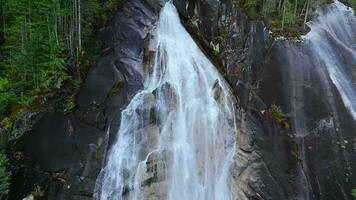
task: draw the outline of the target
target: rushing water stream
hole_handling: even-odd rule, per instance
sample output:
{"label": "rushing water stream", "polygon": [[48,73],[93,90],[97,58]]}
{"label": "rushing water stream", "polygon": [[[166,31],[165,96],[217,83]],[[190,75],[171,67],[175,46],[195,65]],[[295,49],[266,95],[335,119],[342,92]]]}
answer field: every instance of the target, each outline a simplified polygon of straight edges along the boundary
{"label": "rushing water stream", "polygon": [[95,199],[107,200],[114,199],[165,199],[210,200],[231,199],[229,184],[229,170],[235,150],[236,130],[234,100],[226,83],[215,68],[202,52],[181,24],[176,10],[172,3],[167,3],[161,12],[154,40],[155,46],[155,54],[154,61],[145,83],[145,89],[138,93],[123,112],[117,140],[108,153],[107,163],[97,181]]}

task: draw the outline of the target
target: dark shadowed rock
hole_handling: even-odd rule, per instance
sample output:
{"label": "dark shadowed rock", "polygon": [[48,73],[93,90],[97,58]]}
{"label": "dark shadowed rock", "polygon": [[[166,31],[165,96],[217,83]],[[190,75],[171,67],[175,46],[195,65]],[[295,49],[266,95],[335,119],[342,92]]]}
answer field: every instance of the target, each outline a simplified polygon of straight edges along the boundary
{"label": "dark shadowed rock", "polygon": [[30,158],[29,163],[34,167],[38,166],[45,171],[59,171],[65,169],[72,161],[73,153],[75,152],[76,148],[74,137],[74,135],[70,133],[70,124],[69,118],[60,113],[53,113],[45,116],[35,125],[32,131],[24,135],[19,141],[21,147],[23,147],[18,150],[25,152],[25,157]]}
{"label": "dark shadowed rock", "polygon": [[[75,177],[95,178],[95,173],[97,173],[101,166],[100,158],[91,159],[92,155],[96,155],[99,147],[103,141],[102,138],[106,134],[104,132],[84,124],[60,113],[49,113],[42,118],[33,128],[34,129],[24,135],[12,146],[11,150],[13,158],[17,165],[14,171],[14,177],[12,185],[16,191],[10,197],[14,199],[18,199],[22,198],[31,192],[37,184],[43,190],[53,190],[53,184],[65,185],[72,185],[72,179]],[[50,199],[53,197],[47,197]]]}

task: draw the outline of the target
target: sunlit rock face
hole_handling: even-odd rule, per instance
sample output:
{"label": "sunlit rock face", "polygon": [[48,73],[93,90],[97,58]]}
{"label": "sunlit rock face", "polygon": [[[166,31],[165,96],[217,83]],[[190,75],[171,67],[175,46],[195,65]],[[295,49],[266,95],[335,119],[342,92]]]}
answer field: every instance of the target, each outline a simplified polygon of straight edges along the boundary
{"label": "sunlit rock face", "polygon": [[[300,182],[298,189],[298,196],[302,199],[352,199],[350,191],[355,184],[355,173],[356,159],[355,155],[356,127],[355,111],[356,106],[356,20],[352,10],[339,2],[336,2],[319,10],[317,18],[308,23],[311,31],[299,41],[279,41],[275,43],[267,57],[264,72],[264,79],[261,83],[261,94],[268,103],[282,104],[289,114],[293,134],[298,138],[300,145],[299,157],[303,166],[303,171],[298,175]],[[272,82],[276,84],[268,84]]]}
{"label": "sunlit rock face", "polygon": [[186,31],[182,25],[175,7],[172,3],[167,3],[162,10],[150,49],[154,52],[153,65],[148,67],[144,89],[136,94],[123,112],[116,142],[108,152],[107,163],[98,177],[95,198],[103,200],[116,199],[168,199],[172,200],[185,199],[193,200],[208,199],[232,199],[230,167],[234,158],[237,133],[235,114],[235,100],[229,88],[222,77]]}

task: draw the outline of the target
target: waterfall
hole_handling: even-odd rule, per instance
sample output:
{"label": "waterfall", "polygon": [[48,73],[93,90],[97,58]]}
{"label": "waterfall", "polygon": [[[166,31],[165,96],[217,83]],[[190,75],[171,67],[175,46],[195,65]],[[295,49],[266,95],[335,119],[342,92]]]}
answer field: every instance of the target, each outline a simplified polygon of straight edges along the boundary
{"label": "waterfall", "polygon": [[[307,23],[311,30],[307,35],[303,36],[302,42],[286,41],[278,44],[283,45],[283,52],[279,56],[283,66],[283,76],[284,93],[288,98],[286,101],[289,105],[292,127],[297,137],[304,137],[310,133],[315,127],[314,121],[319,121],[321,116],[326,117],[330,117],[335,120],[339,120],[346,117],[356,122],[356,21],[354,13],[352,9],[337,1],[333,3],[322,7],[317,11],[318,17]],[[319,109],[316,110],[313,104],[318,105]],[[348,116],[343,116],[347,114],[343,111],[346,110]]]}
{"label": "waterfall", "polygon": [[328,77],[336,88],[340,95],[345,107],[348,109],[354,120],[356,120],[356,42],[356,20],[353,10],[336,0],[334,3],[318,11],[319,16],[308,24],[311,30],[305,37],[314,58],[315,67],[321,67],[326,70]]}
{"label": "waterfall", "polygon": [[106,165],[102,170],[97,180],[94,198],[103,200],[118,199],[149,199],[192,200],[199,199],[210,200],[231,199],[229,170],[235,151],[237,133],[234,106],[234,99],[227,84],[212,64],[195,43],[180,22],[178,14],[173,4],[169,2],[162,9],[154,38],[155,48],[154,64],[152,65],[145,82],[145,88],[135,95],[127,107],[122,113],[121,122],[118,133],[118,139],[108,152]]}
{"label": "waterfall", "polygon": [[[276,44],[278,51],[274,52],[279,61],[281,67],[281,78],[286,105],[289,111],[292,130],[299,142],[300,158],[303,168],[298,172],[299,180],[297,191],[299,199],[322,199],[333,195],[333,185],[336,181],[342,188],[351,187],[351,183],[341,177],[345,172],[352,174],[353,159],[351,154],[353,150],[347,149],[346,144],[354,139],[356,120],[356,19],[352,9],[335,0],[334,3],[320,7],[317,11],[317,17],[307,24],[312,29],[308,34],[302,37],[302,42],[284,40]],[[325,181],[321,179],[331,176],[336,178]],[[325,144],[336,146],[326,148]],[[337,168],[339,172],[332,170]],[[317,188],[313,187],[318,184]],[[321,167],[328,166],[328,168]]]}

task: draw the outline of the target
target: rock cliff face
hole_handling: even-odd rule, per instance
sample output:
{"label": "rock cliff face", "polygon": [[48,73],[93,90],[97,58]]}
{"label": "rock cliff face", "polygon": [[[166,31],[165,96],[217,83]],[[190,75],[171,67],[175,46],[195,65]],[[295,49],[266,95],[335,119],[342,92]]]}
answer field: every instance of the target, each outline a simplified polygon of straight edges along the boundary
{"label": "rock cliff face", "polygon": [[[115,138],[120,121],[121,111],[136,92],[142,88],[145,74],[144,64],[149,52],[147,47],[162,4],[157,1],[148,1],[134,0],[124,3],[121,10],[114,15],[106,27],[99,31],[98,38],[101,45],[101,54],[97,60],[96,66],[89,72],[88,76],[77,97],[77,110],[68,116],[60,113],[49,113],[42,117],[32,130],[19,139],[9,150],[12,160],[16,161],[15,165],[10,199],[21,199],[32,192],[40,196],[41,191],[45,191],[43,199],[92,199],[96,178],[105,160],[105,152]],[[39,191],[33,192],[36,187]]]}
{"label": "rock cliff face", "polygon": [[[304,195],[299,194],[301,199],[352,199],[350,192],[355,183],[355,129],[355,118],[354,114],[355,104],[355,79],[356,61],[355,46],[356,22],[353,11],[337,1],[319,11],[319,17],[310,22],[311,31],[304,37],[302,42],[295,42],[282,40],[275,43],[266,57],[263,73],[263,80],[260,84],[260,93],[264,98],[266,103],[277,103],[283,106],[290,114],[291,132],[297,137],[299,146],[299,157],[302,162],[306,188]],[[280,83],[273,85],[267,84],[276,79]]]}
{"label": "rock cliff face", "polygon": [[[174,2],[189,31],[211,59],[230,85],[237,100],[238,147],[231,172],[233,180],[232,191],[236,200],[251,199],[352,199],[350,189],[356,185],[355,178],[355,122],[345,104],[342,96],[324,68],[325,64],[312,59],[310,44],[305,42],[281,41],[274,42],[264,24],[258,21],[249,21],[237,6],[237,0],[176,0]],[[157,22],[159,12],[165,1],[145,0],[127,0],[113,17],[106,27],[101,30],[98,36],[103,52],[96,65],[90,72],[77,98],[77,109],[73,114],[48,113],[27,133],[12,145],[9,151],[15,162],[13,186],[11,199],[20,199],[32,192],[37,184],[45,192],[43,199],[92,199],[96,177],[105,162],[106,151],[115,139],[122,111],[131,99],[143,86],[143,80],[147,72],[146,66],[152,61],[150,41]],[[355,16],[347,16],[351,21],[351,39],[337,38],[327,43],[337,51],[336,59],[342,60],[341,67],[350,66],[346,69],[350,80],[355,81]],[[290,114],[289,121],[290,127],[280,123],[270,114],[269,109],[272,104],[281,105],[284,111]],[[340,33],[326,31],[326,35],[333,36]],[[351,46],[345,46],[345,42],[350,42]],[[351,86],[351,90],[355,91],[355,85]],[[337,12],[329,9],[324,12]]]}
{"label": "rock cliff face", "polygon": [[[238,139],[239,148],[236,153],[235,164],[232,170],[235,182],[235,199],[295,199],[300,182],[296,177],[303,172],[297,157],[298,147],[294,137],[290,133],[289,131],[275,121],[266,111],[270,104],[265,104],[263,100],[258,94],[261,77],[260,74],[263,67],[263,62],[266,55],[272,42],[271,38],[266,28],[263,23],[256,21],[250,22],[239,10],[235,1],[198,1],[196,4],[197,8],[194,14],[198,21],[200,33],[206,39],[208,43],[214,46],[219,46],[221,63],[219,67],[223,72],[234,91],[240,102],[239,106],[238,121],[239,130]],[[204,16],[209,13],[211,16]],[[277,84],[272,82],[267,84]]]}

